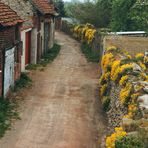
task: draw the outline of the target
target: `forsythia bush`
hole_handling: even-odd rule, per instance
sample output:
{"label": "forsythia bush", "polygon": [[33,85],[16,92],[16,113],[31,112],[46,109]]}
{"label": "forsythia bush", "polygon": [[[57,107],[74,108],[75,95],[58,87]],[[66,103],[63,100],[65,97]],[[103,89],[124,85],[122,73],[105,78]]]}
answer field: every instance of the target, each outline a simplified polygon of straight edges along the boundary
{"label": "forsythia bush", "polygon": [[104,55],[102,59],[101,66],[102,64],[102,68],[105,72],[107,69],[107,68],[111,67],[111,66],[113,59],[113,54],[112,53],[108,53]]}
{"label": "forsythia bush", "polygon": [[92,25],[88,24],[84,25],[76,25],[74,28],[74,37],[80,40],[87,42],[89,44],[91,44],[94,38],[96,31],[96,30]]}
{"label": "forsythia bush", "polygon": [[122,76],[119,82],[120,85],[123,86],[125,85],[129,78],[129,76],[127,75],[123,76]]}
{"label": "forsythia bush", "polygon": [[115,148],[115,143],[118,138],[121,138],[126,136],[127,134],[123,129],[122,127],[116,127],[115,130],[115,132],[110,136],[106,138],[106,148]]}
{"label": "forsythia bush", "polygon": [[[135,56],[136,57],[131,57],[128,53],[121,50],[113,46],[106,49],[104,56],[102,58],[101,65],[103,72],[103,73],[100,79],[100,86],[101,84],[100,93],[102,98],[103,109],[104,107],[106,112],[110,106],[110,95],[109,97],[110,91],[111,81],[116,83],[115,84],[121,87],[121,89],[119,95],[119,100],[122,106],[123,105],[126,109],[127,107],[127,114],[122,118],[134,118],[138,109],[138,106],[137,99],[142,93],[142,87],[140,84],[135,85],[132,83],[132,79],[141,80],[147,82],[148,82],[147,65],[148,67],[148,59],[144,57],[144,54],[140,53]],[[125,131],[123,131],[122,127],[118,128],[115,128],[115,133],[114,133],[110,136],[106,138],[106,147],[109,148],[115,148],[115,144],[117,139],[123,137],[127,135]],[[139,68],[140,66],[141,70],[137,73],[134,73],[135,65]]]}
{"label": "forsythia bush", "polygon": [[123,104],[123,105],[129,102],[126,102],[129,100],[131,91],[132,89],[132,85],[129,83],[127,83],[126,86],[121,89],[119,97],[121,104]]}

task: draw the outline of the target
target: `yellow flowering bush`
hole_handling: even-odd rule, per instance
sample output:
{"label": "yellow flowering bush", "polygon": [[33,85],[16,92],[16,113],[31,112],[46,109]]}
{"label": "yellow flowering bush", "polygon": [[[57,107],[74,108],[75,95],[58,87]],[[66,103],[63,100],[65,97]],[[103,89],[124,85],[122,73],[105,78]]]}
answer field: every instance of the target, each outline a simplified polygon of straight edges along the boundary
{"label": "yellow flowering bush", "polygon": [[103,84],[109,81],[110,77],[110,72],[107,72],[103,74],[102,75],[100,79],[100,84]]}
{"label": "yellow flowering bush", "polygon": [[132,84],[128,83],[127,83],[125,87],[121,89],[119,96],[119,97],[121,104],[125,104],[128,99],[130,96],[130,95],[132,88]]}
{"label": "yellow flowering bush", "polygon": [[104,55],[101,62],[102,69],[106,71],[107,69],[107,67],[111,67],[112,61],[113,61],[113,57],[114,57],[112,53],[108,53]]}
{"label": "yellow flowering bush", "polygon": [[132,56],[131,55],[127,55],[125,56],[129,59],[132,59]]}
{"label": "yellow flowering bush", "polygon": [[[113,46],[106,49],[105,54],[102,59],[101,64],[104,73],[103,74],[100,80],[100,84],[102,85],[101,90],[101,94],[103,95],[102,100],[103,107],[105,107],[105,111],[111,110],[109,109],[113,107],[109,104],[112,103],[112,97],[109,96],[110,91],[107,91],[107,88],[115,86],[116,85],[112,85],[112,81],[116,82],[115,83],[115,84],[119,84],[121,88],[119,95],[119,100],[120,102],[127,110],[128,111],[126,115],[122,116],[123,118],[127,118],[131,119],[135,117],[138,110],[138,106],[137,101],[138,97],[143,93],[143,86],[139,83],[130,83],[130,79],[134,81],[134,82],[142,80],[148,82],[147,68],[148,60],[148,59],[143,60],[144,56],[144,54],[137,54],[135,58],[132,58],[129,54],[119,50],[117,52],[117,48]],[[106,138],[106,148],[115,148],[117,140],[118,139],[123,137],[127,135],[127,133],[120,127],[118,128],[115,128],[115,132],[110,135],[110,136]],[[138,71],[138,73],[137,73],[135,66],[137,64],[144,70],[142,71]],[[107,92],[107,95],[104,94]]]}
{"label": "yellow flowering bush", "polygon": [[123,76],[122,76],[119,82],[119,83],[121,86],[125,85],[129,78],[129,76],[127,75]]}
{"label": "yellow flowering bush", "polygon": [[129,70],[133,69],[133,64],[131,63],[127,64],[125,64],[120,67],[120,73],[122,73],[122,74],[128,71]]}
{"label": "yellow flowering bush", "polygon": [[107,48],[106,51],[109,52],[117,51],[119,49],[115,46],[111,46]]}
{"label": "yellow flowering bush", "polygon": [[136,54],[135,58],[139,59],[140,58],[144,58],[144,54],[143,53],[140,53]]}
{"label": "yellow flowering bush", "polygon": [[119,60],[115,60],[112,65],[111,68],[111,79],[114,81],[116,81],[119,75],[119,74],[123,74],[122,75],[127,72],[129,71],[127,70],[131,70],[133,68],[133,64],[125,64],[120,66],[121,61]]}
{"label": "yellow flowering bush", "polygon": [[74,30],[74,37],[77,37],[75,38],[80,39],[87,42],[89,44],[91,44],[95,35],[96,31],[96,29],[94,29],[94,27],[92,25],[88,24],[84,25],[79,25],[75,26],[73,30]]}
{"label": "yellow flowering bush", "polygon": [[115,132],[110,136],[106,138],[106,148],[115,148],[115,141],[119,138],[125,137],[127,134],[123,129],[122,127],[116,127],[115,130]]}
{"label": "yellow flowering bush", "polygon": [[147,70],[146,65],[144,63],[140,62],[139,63],[140,67],[145,71]]}
{"label": "yellow flowering bush", "polygon": [[83,27],[83,25],[78,25],[74,27],[74,37],[78,39],[81,39]]}
{"label": "yellow flowering bush", "polygon": [[121,62],[120,60],[116,60],[112,63],[111,70],[111,78],[114,82],[116,80],[120,71],[119,67]]}
{"label": "yellow flowering bush", "polygon": [[124,118],[132,119],[134,116],[137,110],[137,104],[129,104],[128,107],[128,114],[123,117]]}
{"label": "yellow flowering bush", "polygon": [[87,29],[85,33],[85,39],[89,45],[91,43],[93,39],[96,32],[96,29]]}
{"label": "yellow flowering bush", "polygon": [[100,92],[102,96],[104,95],[107,89],[107,86],[109,85],[105,84],[101,86],[101,88]]}

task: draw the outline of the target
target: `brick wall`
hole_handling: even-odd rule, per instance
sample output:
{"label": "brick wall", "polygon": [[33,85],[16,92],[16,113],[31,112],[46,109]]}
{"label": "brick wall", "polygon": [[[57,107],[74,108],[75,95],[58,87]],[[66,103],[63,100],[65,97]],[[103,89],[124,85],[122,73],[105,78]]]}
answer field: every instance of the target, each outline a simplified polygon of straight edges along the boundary
{"label": "brick wall", "polygon": [[14,38],[15,40],[15,27],[9,27],[11,28],[6,28],[2,30],[0,30],[0,50],[7,48],[13,47],[11,46],[14,45],[14,40],[15,42]]}

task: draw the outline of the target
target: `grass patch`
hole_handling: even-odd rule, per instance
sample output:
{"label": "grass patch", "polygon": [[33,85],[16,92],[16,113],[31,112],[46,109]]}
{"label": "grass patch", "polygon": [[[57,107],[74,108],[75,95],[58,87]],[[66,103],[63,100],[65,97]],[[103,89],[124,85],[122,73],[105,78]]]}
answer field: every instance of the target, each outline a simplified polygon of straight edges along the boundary
{"label": "grass patch", "polygon": [[56,44],[54,44],[53,48],[50,49],[43,57],[43,58],[39,63],[40,65],[44,67],[49,63],[51,62],[56,58],[60,51],[61,47],[60,45]]}
{"label": "grass patch", "polygon": [[148,143],[146,138],[144,135],[142,138],[138,136],[133,135],[129,135],[125,137],[122,137],[116,140],[115,147],[116,148],[147,148],[148,147]]}
{"label": "grass patch", "polygon": [[30,64],[26,66],[26,70],[35,70],[41,65],[37,64]]}
{"label": "grass patch", "polygon": [[35,70],[39,67],[46,67],[48,63],[52,62],[57,56],[59,54],[61,47],[61,46],[55,43],[53,47],[53,48],[50,49],[42,58],[38,63],[39,64],[30,64],[25,68],[28,70]]}
{"label": "grass patch", "polygon": [[84,43],[82,43],[81,46],[81,50],[82,52],[85,56],[89,62],[94,62],[98,63],[99,61],[99,54],[95,52],[93,52],[91,48],[90,48],[88,44]]}
{"label": "grass patch", "polygon": [[21,73],[20,79],[16,81],[14,89],[14,91],[16,91],[22,88],[24,88],[31,85],[32,81],[26,73]]}
{"label": "grass patch", "polygon": [[1,98],[0,99],[0,138],[3,137],[6,131],[6,130],[10,129],[12,124],[12,120],[20,119],[19,116],[18,112],[16,111],[17,105],[17,103],[16,102],[11,100],[11,101],[7,99]]}

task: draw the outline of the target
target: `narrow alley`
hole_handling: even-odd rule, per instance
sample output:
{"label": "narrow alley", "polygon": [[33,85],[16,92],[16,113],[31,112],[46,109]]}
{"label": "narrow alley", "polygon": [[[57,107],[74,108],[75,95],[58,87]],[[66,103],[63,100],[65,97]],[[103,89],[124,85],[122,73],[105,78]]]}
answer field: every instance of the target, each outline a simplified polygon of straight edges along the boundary
{"label": "narrow alley", "polygon": [[7,131],[6,135],[0,141],[0,148],[99,148],[98,140],[102,135],[104,131],[105,127],[105,123],[101,108],[100,107],[99,100],[96,96],[97,92],[98,74],[98,69],[97,64],[88,63],[83,54],[82,54],[80,50],[80,46],[78,42],[61,32],[56,32],[56,41],[61,45],[61,49],[60,53],[53,63],[49,64],[44,71],[35,71],[32,77],[33,81],[33,86],[29,89],[25,90],[23,109],[21,111],[21,120],[16,122],[10,131]]}

